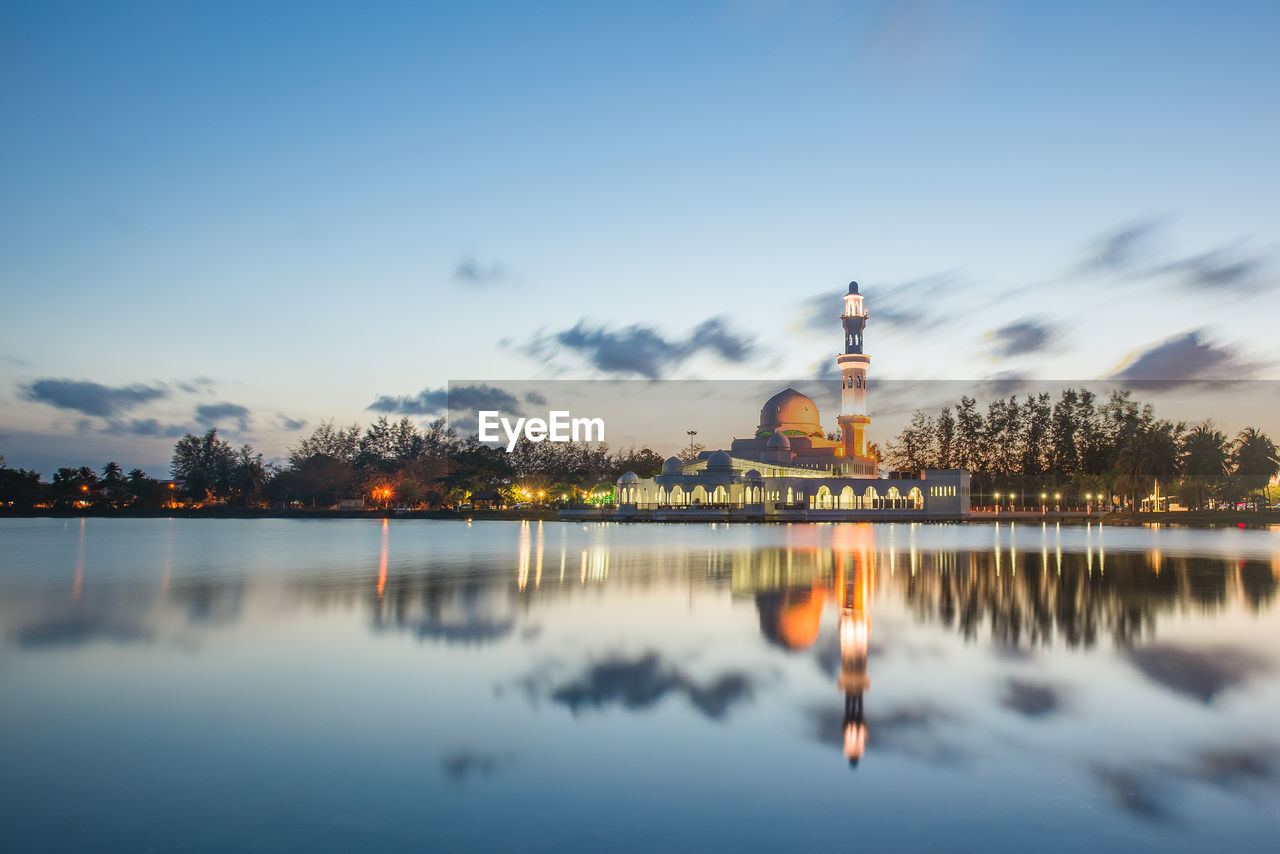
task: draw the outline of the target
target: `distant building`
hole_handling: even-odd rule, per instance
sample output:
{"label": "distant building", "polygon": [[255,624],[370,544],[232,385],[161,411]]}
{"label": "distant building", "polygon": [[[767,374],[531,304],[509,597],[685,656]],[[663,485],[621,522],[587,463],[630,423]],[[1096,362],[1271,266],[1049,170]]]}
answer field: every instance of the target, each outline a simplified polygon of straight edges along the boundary
{"label": "distant building", "polygon": [[[664,463],[661,473],[651,478],[641,478],[631,471],[616,481],[618,504],[613,518],[658,521],[682,518],[709,518],[798,520],[877,519],[957,519],[969,516],[970,472],[962,470],[928,470],[887,478],[877,476],[877,461],[868,451],[867,373],[871,358],[863,352],[863,338],[868,316],[856,281],[849,285],[841,318],[845,349],[836,359],[841,372],[841,407],[838,420],[840,439],[826,439],[816,402],[790,387],[766,400],[751,438],[733,440],[729,450],[706,452],[688,464],[673,456]],[[570,510],[562,511],[562,517],[599,516],[599,511]]]}

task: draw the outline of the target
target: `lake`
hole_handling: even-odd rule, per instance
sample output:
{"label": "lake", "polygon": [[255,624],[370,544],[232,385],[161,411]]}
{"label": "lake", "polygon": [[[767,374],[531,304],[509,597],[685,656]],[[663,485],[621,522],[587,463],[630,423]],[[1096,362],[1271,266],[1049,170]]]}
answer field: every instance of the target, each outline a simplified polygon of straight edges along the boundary
{"label": "lake", "polygon": [[982,524],[638,525],[466,521],[114,519],[0,519],[0,838],[6,851],[694,850],[1095,851],[1275,850],[1280,824],[1280,530]]}

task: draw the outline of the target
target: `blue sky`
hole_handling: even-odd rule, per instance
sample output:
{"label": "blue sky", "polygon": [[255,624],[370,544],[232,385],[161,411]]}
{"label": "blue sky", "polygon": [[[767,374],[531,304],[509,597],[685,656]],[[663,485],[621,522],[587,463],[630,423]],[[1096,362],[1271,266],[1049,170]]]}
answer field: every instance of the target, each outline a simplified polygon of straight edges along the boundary
{"label": "blue sky", "polygon": [[[0,346],[0,450],[12,465],[120,462],[163,473],[175,432],[212,425],[273,455],[324,418],[367,421],[379,396],[413,396],[454,381],[648,376],[751,379],[811,377],[839,348],[838,321],[820,322],[849,279],[862,281],[872,315],[867,344],[880,378],[968,380],[1015,376],[1083,382],[1120,378],[1278,378],[1276,273],[1280,67],[1273,49],[1280,11],[1275,3],[887,2],[561,3],[0,3],[0,283],[7,322]],[[625,354],[644,347],[661,358],[629,365]],[[681,444],[679,435],[644,437],[661,448]],[[1230,430],[1242,426],[1226,411],[1209,413]]]}

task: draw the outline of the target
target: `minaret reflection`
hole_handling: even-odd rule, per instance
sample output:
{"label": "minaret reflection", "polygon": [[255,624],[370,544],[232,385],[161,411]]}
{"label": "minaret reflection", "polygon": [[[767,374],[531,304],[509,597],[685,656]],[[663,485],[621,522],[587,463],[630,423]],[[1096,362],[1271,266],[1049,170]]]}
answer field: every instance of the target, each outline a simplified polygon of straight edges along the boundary
{"label": "minaret reflection", "polygon": [[836,536],[836,564],[835,597],[840,610],[838,628],[841,662],[838,686],[845,695],[843,726],[843,751],[852,766],[856,766],[865,751],[868,732],[864,716],[863,694],[870,689],[867,662],[871,621],[869,611],[874,592],[874,556],[871,527],[859,526],[850,530],[849,534]]}

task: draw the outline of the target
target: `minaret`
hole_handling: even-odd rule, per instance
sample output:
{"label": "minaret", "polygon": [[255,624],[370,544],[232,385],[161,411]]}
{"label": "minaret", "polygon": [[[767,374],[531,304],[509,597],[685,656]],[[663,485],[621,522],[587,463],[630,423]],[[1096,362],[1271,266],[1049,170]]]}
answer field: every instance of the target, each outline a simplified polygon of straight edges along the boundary
{"label": "minaret", "polygon": [[[866,374],[870,359],[863,351],[863,334],[868,317],[856,282],[850,282],[844,301],[844,312],[841,318],[844,331],[844,349],[837,359],[842,381],[841,408],[838,422],[841,429],[845,457],[863,460],[867,459],[866,432],[869,421],[866,405]],[[852,473],[875,473],[874,464],[864,466],[848,466]]]}

